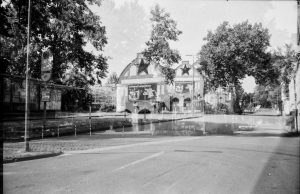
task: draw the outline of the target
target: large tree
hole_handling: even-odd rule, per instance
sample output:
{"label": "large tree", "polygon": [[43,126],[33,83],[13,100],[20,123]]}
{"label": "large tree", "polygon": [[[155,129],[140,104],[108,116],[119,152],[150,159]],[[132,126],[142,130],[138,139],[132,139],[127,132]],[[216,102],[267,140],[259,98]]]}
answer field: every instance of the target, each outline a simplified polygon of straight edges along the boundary
{"label": "large tree", "polygon": [[177,24],[164,9],[160,8],[157,4],[154,9],[151,10],[151,17],[150,19],[152,23],[152,28],[150,40],[145,43],[147,47],[143,52],[144,57],[150,62],[152,62],[157,65],[161,65],[161,69],[160,69],[162,73],[165,77],[165,83],[172,83],[174,79],[175,75],[174,69],[172,69],[172,65],[179,62],[181,59],[180,55],[178,51],[170,48],[169,41],[177,41],[179,36],[182,32],[177,29]]}
{"label": "large tree", "polygon": [[228,22],[223,22],[214,32],[210,31],[204,39],[206,42],[202,47],[199,55],[201,66],[199,70],[205,73],[206,79],[206,83],[208,83],[210,89],[221,87],[230,89],[234,94],[234,103],[233,107],[235,112],[241,112],[239,106],[241,82],[240,82],[246,75],[255,77],[257,83],[264,83],[268,82],[271,83],[274,81],[274,77],[278,77],[278,73],[271,63],[272,56],[267,50],[269,43],[270,36],[268,30],[260,24],[251,24],[247,21],[231,26],[230,26]]}
{"label": "large tree", "polygon": [[[89,6],[96,4],[100,7],[101,0],[63,0],[31,0],[30,43],[29,70],[30,77],[35,78],[40,78],[41,74],[41,59],[42,53],[45,48],[49,49],[53,55],[53,62],[51,82],[55,83],[84,88],[84,90],[64,90],[63,99],[68,99],[67,101],[73,105],[77,99],[82,106],[86,105],[90,98],[89,91],[89,86],[97,82],[101,84],[101,78],[105,78],[107,71],[107,58],[102,55],[103,48],[107,42],[105,28],[101,23],[100,18],[91,11]],[[27,33],[28,11],[28,0],[8,0],[1,3],[1,24],[0,45],[1,53],[0,57],[1,69],[1,73],[16,75],[25,76],[26,56],[27,46],[26,37]],[[98,51],[96,55],[86,50],[88,44]]]}
{"label": "large tree", "polygon": [[[31,15],[30,54],[30,76],[34,78],[40,78],[41,57],[42,49],[47,48],[51,50],[53,57],[52,82],[57,83],[62,83],[64,78],[65,73],[69,68],[75,73],[80,72],[84,74],[88,80],[88,84],[93,84],[105,76],[107,69],[106,57],[102,56],[101,52],[107,41],[105,34],[105,27],[101,25],[100,18],[89,9],[89,5],[96,4],[100,5],[100,1],[96,0],[75,0],[63,0],[65,1],[55,0],[50,1],[44,0],[32,0]],[[5,18],[1,24],[1,36],[0,40],[1,48],[1,52],[0,61],[2,65],[2,73],[21,75],[25,75],[26,49],[26,34],[27,24],[28,4],[28,0],[12,0],[5,2],[1,2],[1,18]],[[83,48],[89,43],[101,54],[94,55]]]}

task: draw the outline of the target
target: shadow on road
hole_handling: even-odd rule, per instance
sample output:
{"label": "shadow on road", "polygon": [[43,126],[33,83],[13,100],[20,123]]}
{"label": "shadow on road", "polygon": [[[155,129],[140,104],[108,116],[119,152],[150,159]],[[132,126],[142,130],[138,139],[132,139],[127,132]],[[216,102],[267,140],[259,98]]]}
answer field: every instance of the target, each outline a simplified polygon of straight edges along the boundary
{"label": "shadow on road", "polygon": [[279,143],[277,147],[272,153],[264,167],[260,175],[257,180],[256,184],[251,193],[287,193],[291,194],[295,193],[296,194],[300,193],[300,189],[299,184],[300,184],[299,175],[299,150],[299,145],[300,147],[299,140],[299,134],[297,137],[293,136],[288,136],[290,137],[288,141],[282,141],[286,138],[283,137]]}

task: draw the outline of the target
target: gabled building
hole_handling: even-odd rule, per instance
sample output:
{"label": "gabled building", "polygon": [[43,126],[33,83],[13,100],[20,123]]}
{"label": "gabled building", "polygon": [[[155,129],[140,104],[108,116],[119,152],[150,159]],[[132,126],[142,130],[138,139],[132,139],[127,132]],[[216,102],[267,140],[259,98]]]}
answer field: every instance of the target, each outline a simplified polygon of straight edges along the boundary
{"label": "gabled building", "polygon": [[[117,86],[116,112],[127,110],[134,112],[138,112],[145,109],[151,112],[166,110],[167,111],[178,111],[178,112],[195,110],[201,110],[201,104],[200,102],[203,97],[203,91],[204,85],[203,76],[197,71],[195,67],[186,61],[182,62],[175,70],[176,72],[176,76],[173,84],[165,84],[165,80],[160,71],[161,65],[150,63],[143,58],[142,54],[139,53],[135,59],[125,67],[119,77],[119,83]],[[194,102],[194,106],[190,105]]]}

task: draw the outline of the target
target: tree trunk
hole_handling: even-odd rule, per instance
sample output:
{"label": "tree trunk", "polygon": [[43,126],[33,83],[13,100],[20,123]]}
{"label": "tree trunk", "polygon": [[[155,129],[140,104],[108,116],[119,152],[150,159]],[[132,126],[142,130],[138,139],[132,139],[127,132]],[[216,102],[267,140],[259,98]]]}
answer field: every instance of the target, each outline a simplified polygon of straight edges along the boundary
{"label": "tree trunk", "polygon": [[237,88],[236,90],[237,86],[235,85],[234,85],[231,90],[232,91],[230,91],[232,95],[231,99],[230,108],[230,112],[238,114],[242,114],[242,110],[240,104],[239,105],[240,99],[240,98]]}

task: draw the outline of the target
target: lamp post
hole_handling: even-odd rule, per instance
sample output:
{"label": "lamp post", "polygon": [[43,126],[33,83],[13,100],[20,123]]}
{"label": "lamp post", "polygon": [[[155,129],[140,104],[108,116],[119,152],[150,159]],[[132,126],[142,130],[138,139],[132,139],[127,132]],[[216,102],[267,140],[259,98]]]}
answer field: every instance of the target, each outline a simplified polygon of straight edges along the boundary
{"label": "lamp post", "polygon": [[192,63],[192,68],[193,72],[192,77],[192,113],[194,116],[194,102],[193,104],[194,100],[194,95],[195,85],[194,81],[195,83],[194,78],[194,59],[195,55],[185,55],[193,58]]}
{"label": "lamp post", "polygon": [[25,71],[26,77],[26,81],[25,98],[25,128],[24,135],[25,147],[25,151],[30,151],[29,146],[28,128],[28,115],[29,109],[28,111],[29,91],[28,92],[29,84],[29,79],[28,81],[29,73],[29,62],[30,44],[30,24],[31,6],[31,0],[29,0],[28,3],[28,18],[27,35],[27,50],[26,67],[26,73]]}

